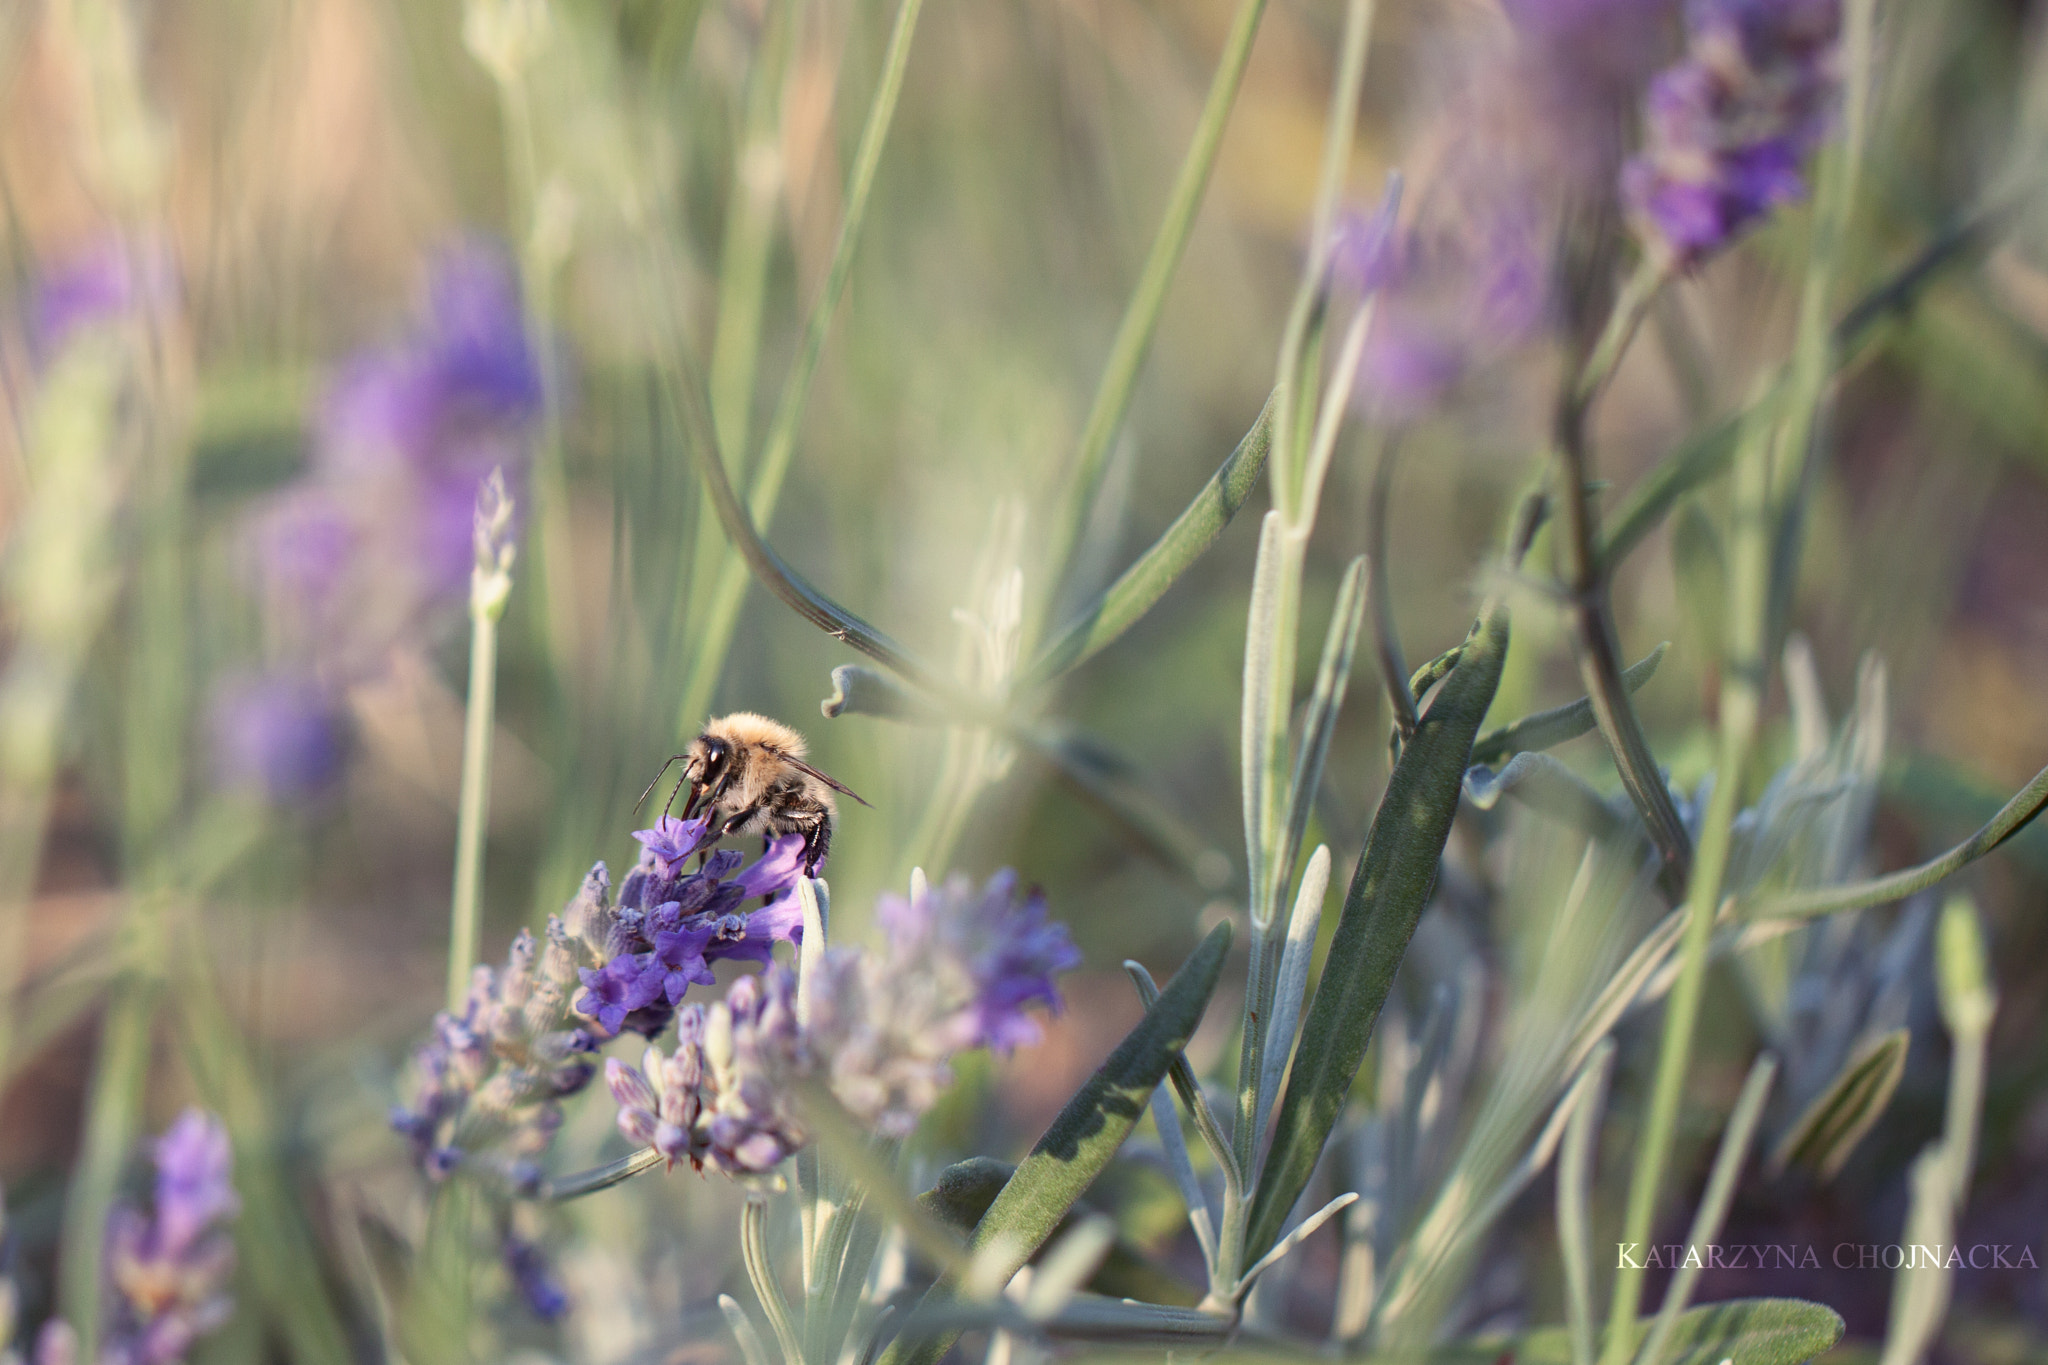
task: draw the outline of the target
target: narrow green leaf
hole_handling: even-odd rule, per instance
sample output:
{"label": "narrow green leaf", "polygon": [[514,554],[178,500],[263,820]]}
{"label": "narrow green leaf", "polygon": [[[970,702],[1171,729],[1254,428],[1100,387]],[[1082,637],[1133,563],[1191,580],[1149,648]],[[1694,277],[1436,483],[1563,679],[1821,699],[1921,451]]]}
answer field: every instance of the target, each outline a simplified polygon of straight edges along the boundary
{"label": "narrow green leaf", "polygon": [[[1591,732],[1596,724],[1591,701],[1583,697],[1574,702],[1530,715],[1485,734],[1475,742],[1471,758],[1473,764],[1494,765],[1519,753],[1544,750]],[[1670,644],[1665,641],[1622,674],[1623,685],[1632,696],[1653,678]]]}
{"label": "narrow green leaf", "polygon": [[1933,860],[1870,880],[1756,899],[1739,907],[1743,916],[1751,920],[1807,918],[1894,901],[1939,883],[2023,830],[2048,804],[2048,769],[2043,769],[1976,834]]}
{"label": "narrow green leaf", "polygon": [[[1022,1267],[1045,1242],[1111,1159],[1145,1111],[1150,1096],[1193,1033],[1218,982],[1229,947],[1230,931],[1226,922],[1215,927],[1165,987],[1156,1003],[1066,1106],[996,1196],[976,1226],[970,1248],[981,1257],[997,1254],[1001,1283]],[[949,1349],[958,1332],[941,1332],[918,1339],[899,1338],[884,1358],[887,1365],[934,1365]],[[939,1306],[953,1295],[954,1280],[943,1277],[926,1296],[926,1305]],[[989,1250],[1000,1241],[1000,1254]]]}
{"label": "narrow green leaf", "polygon": [[1558,759],[1540,751],[1518,753],[1499,773],[1477,763],[1467,771],[1464,781],[1464,794],[1477,809],[1492,810],[1503,796],[1511,796],[1541,814],[1580,829],[1595,839],[1605,840],[1618,836],[1627,826],[1591,785]]}
{"label": "narrow green leaf", "polygon": [[1580,1073],[1590,1090],[1568,1119],[1557,1167],[1556,1220],[1561,1266],[1564,1273],[1567,1328],[1572,1365],[1591,1365],[1596,1355],[1593,1309],[1595,1259],[1592,1226],[1591,1192],[1594,1181],[1594,1146],[1605,1110],[1607,1089],[1616,1046],[1611,1039],[1602,1038]]}
{"label": "narrow green leaf", "polygon": [[1116,639],[1156,604],[1174,582],[1218,539],[1251,494],[1265,468],[1270,449],[1274,403],[1270,396],[1257,420],[1195,498],[1158,539],[1096,601],[1067,624],[1021,673],[1025,686],[1043,683],[1083,663]]}
{"label": "narrow green leaf", "polygon": [[1288,1213],[1305,1186],[1342,1109],[1370,1041],[1377,1018],[1435,881],[1474,740],[1498,686],[1509,640],[1507,610],[1496,603],[1468,637],[1463,655],[1408,741],[1388,784],[1349,888],[1279,1110],[1276,1132],[1256,1189],[1246,1245],[1248,1259],[1264,1253],[1280,1236]]}
{"label": "narrow green leaf", "polygon": [[841,665],[830,671],[834,692],[820,704],[821,714],[833,720],[845,714],[866,715],[889,719],[938,725],[952,724],[951,718],[928,698],[905,687],[891,676],[857,665]]}
{"label": "narrow green leaf", "polygon": [[[1801,1365],[1832,1348],[1844,1333],[1843,1319],[1827,1306],[1802,1300],[1758,1298],[1732,1300],[1696,1307],[1679,1316],[1667,1342],[1664,1365]],[[1553,1326],[1534,1330],[1511,1342],[1473,1342],[1469,1347],[1492,1352],[1483,1359],[1497,1361],[1504,1347],[1511,1348],[1515,1365],[1569,1365],[1571,1354],[1566,1330]],[[1636,1322],[1634,1338],[1638,1344],[1651,1326],[1648,1318]]]}
{"label": "narrow green leaf", "polygon": [[[1766,1052],[1755,1060],[1724,1132],[1705,1189],[1699,1201],[1687,1239],[1688,1246],[1709,1246],[1718,1239],[1734,1192],[1736,1181],[1745,1163],[1777,1069],[1776,1057]],[[1639,1359],[1639,1365],[1658,1365],[1672,1345],[1672,1335],[1704,1269],[1695,1258],[1688,1258],[1668,1282],[1665,1298]]]}
{"label": "narrow green leaf", "polygon": [[353,1355],[307,1215],[304,1196],[281,1157],[277,1119],[246,1041],[223,1009],[207,963],[188,949],[192,965],[181,981],[179,995],[188,1063],[209,1107],[216,1109],[231,1137],[235,1160],[235,1180],[243,1210],[235,1228],[247,1273],[268,1318],[296,1360],[311,1365],[347,1365]]}
{"label": "narrow green leaf", "polygon": [[1294,868],[1320,784],[1328,749],[1348,686],[1366,606],[1367,561],[1360,556],[1352,560],[1340,582],[1313,688],[1306,708],[1283,814],[1284,837],[1276,867],[1290,872]]}
{"label": "narrow green leaf", "polygon": [[[880,77],[871,98],[848,183],[845,206],[824,281],[807,319],[803,340],[784,382],[742,515],[749,531],[771,519],[802,423],[812,383],[839,303],[845,294],[880,161],[893,122],[924,0],[901,0],[892,24]],[[722,500],[714,487],[715,510],[744,565],[724,555],[697,634],[696,661],[682,691],[678,717],[679,734],[693,735],[710,703],[743,599],[748,568],[787,602],[830,633],[886,662],[892,661],[869,645],[890,643],[842,608],[837,624],[819,619],[763,570],[762,554],[735,527],[736,499]],[[719,439],[698,445],[705,458],[719,463],[719,483],[725,482]],[[812,588],[815,605],[832,605]],[[708,421],[712,402],[708,389],[703,394]],[[810,587],[791,574],[790,586]],[[719,430],[714,425],[706,431],[715,438]],[[731,452],[744,461],[744,449]]]}
{"label": "narrow green leaf", "polygon": [[1266,0],[1240,0],[1187,152],[1180,167],[1165,210],[1114,339],[1076,449],[1071,506],[1056,532],[1058,539],[1050,562],[1059,574],[1068,570],[1074,536],[1095,498],[1112,443],[1128,409],[1141,369],[1149,351],[1171,282],[1182,259],[1246,70]]}
{"label": "narrow green leaf", "polygon": [[1788,1128],[1772,1151],[1771,1167],[1780,1172],[1793,1162],[1813,1167],[1823,1181],[1833,1179],[1889,1103],[1903,1074],[1911,1036],[1907,1028],[1876,1036],[1857,1049],[1836,1079],[1810,1104]]}

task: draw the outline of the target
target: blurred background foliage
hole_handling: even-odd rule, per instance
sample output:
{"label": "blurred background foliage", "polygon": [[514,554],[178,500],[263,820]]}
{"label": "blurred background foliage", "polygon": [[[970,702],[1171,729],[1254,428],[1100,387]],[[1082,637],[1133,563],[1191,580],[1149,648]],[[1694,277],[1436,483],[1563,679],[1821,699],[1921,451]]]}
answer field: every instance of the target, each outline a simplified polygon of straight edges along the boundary
{"label": "blurred background foliage", "polygon": [[[883,67],[891,11],[859,0],[496,0],[21,0],[0,9],[0,526],[7,541],[4,843],[10,1016],[0,1154],[30,1317],[45,1310],[66,1181],[117,1178],[130,1141],[197,1088],[267,1151],[324,1296],[379,1254],[349,1229],[365,1209],[403,1221],[412,1176],[383,1121],[394,1073],[440,994],[467,662],[462,590],[405,559],[437,489],[341,453],[365,356],[439,357],[458,476],[477,451],[504,458],[525,527],[500,660],[483,957],[568,898],[592,859],[627,860],[636,794],[708,715],[744,707],[797,723],[819,764],[874,803],[843,811],[830,874],[847,923],[919,861],[983,872],[1008,863],[1045,888],[1090,964],[1043,1049],[970,1071],[933,1123],[932,1149],[1012,1156],[1139,1012],[1116,962],[1176,963],[1204,925],[1243,908],[1236,754],[1244,598],[1264,495],[1131,634],[1031,704],[1110,757],[1129,795],[1108,808],[1027,749],[976,798],[958,776],[971,742],[940,726],[817,714],[848,651],[751,586],[722,625],[717,580],[734,572],[662,385],[676,344],[705,360],[735,473],[756,472],[842,221],[862,115]],[[1039,550],[1062,533],[1080,423],[1232,17],[1226,0],[935,0],[922,19],[862,236],[767,530],[793,565],[928,657],[964,664],[1010,565],[1021,567],[1024,634],[1067,617],[1174,518],[1263,404],[1301,253],[1341,15],[1335,6],[1274,0],[1149,361],[1063,584]],[[1985,254],[1939,276],[1845,375],[1792,613],[1838,715],[1866,651],[1889,663],[1891,717],[1873,865],[1916,862],[1977,825],[2048,753],[2048,220],[2029,209]],[[1941,0],[1884,9],[1885,64],[1845,274],[1853,291],[1878,280],[1974,204],[2048,105],[2036,62],[2045,14],[2017,0]],[[1544,444],[1559,355],[1542,343],[1501,348],[1404,437],[1387,573],[1411,660],[1462,638],[1502,518]],[[1597,415],[1602,475],[1625,489],[1689,430],[1751,396],[1789,347],[1806,216],[1795,208],[1675,287]],[[2048,837],[2034,831],[1970,876],[1996,940],[1999,989],[1980,1184],[1965,1222],[2038,1247],[2048,1225]],[[1364,204],[1394,167],[1424,194],[1507,22],[1488,0],[1428,0],[1378,14],[1351,180]],[[575,1208],[574,1292],[641,1297],[638,1320],[715,1322],[709,1299],[737,1276],[712,1234],[732,1216],[724,1187],[680,1178]],[[1627,656],[1673,644],[1637,705],[1681,789],[1710,767],[1712,597],[1666,528],[1633,552],[1614,603]],[[1917,1043],[1896,1103],[1841,1185],[1763,1194],[1735,1220],[1853,1241],[1903,1215],[1905,1166],[1940,1120],[1940,1045]],[[1386,775],[1388,713],[1363,679],[1340,723],[1311,833],[1349,866]],[[2039,1275],[1963,1278],[1950,1346],[1960,1359],[2020,1359],[2048,1343],[2048,1291]],[[1319,622],[1366,534],[1367,436],[1341,444],[1308,565],[1306,619]],[[310,490],[344,505],[354,560],[324,616],[278,565],[275,538]],[[1580,693],[1562,627],[1525,610],[1494,716],[1505,720]],[[1866,1338],[1882,1331],[1887,1275],[1701,1287],[1818,1297]],[[1739,1016],[1710,1017],[1700,1086],[1732,1098],[1750,1039]],[[1163,1184],[1140,1169],[1104,1195],[1139,1238],[1161,1236]],[[118,1046],[138,1056],[125,1131],[83,1120]],[[572,1113],[564,1144],[593,1155],[611,1126],[602,1102]],[[464,260],[483,275],[466,305],[435,293]],[[1560,755],[1611,791],[1605,759],[1589,741]],[[254,1317],[211,1348],[223,1358],[262,1349]],[[1471,834],[1454,836],[1447,885],[1475,875]],[[590,1338],[581,1358],[624,1359],[630,1345]],[[1790,753],[1781,686],[1767,743]],[[456,563],[467,567],[467,501],[456,499]],[[1197,1060],[1228,1045],[1217,1007]],[[106,333],[77,344],[67,308]]]}

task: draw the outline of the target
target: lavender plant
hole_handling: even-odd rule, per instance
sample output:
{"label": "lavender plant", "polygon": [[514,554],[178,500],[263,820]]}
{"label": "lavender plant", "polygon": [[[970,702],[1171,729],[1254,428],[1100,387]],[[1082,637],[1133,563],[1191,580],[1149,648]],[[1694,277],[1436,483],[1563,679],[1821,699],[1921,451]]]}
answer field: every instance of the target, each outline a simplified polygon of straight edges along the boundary
{"label": "lavender plant", "polygon": [[[923,4],[901,0],[885,33],[840,7],[466,0],[459,37],[485,79],[435,68],[452,36],[405,28],[419,84],[498,140],[509,253],[468,243],[431,258],[419,324],[275,403],[296,468],[237,485],[220,374],[276,345],[218,320],[274,311],[285,349],[324,345],[292,289],[236,252],[258,217],[222,216],[192,248],[193,188],[160,183],[177,142],[150,111],[155,70],[121,0],[51,6],[46,85],[77,69],[79,118],[108,141],[81,176],[120,225],[20,311],[19,480],[0,591],[11,636],[0,688],[0,1046],[9,1071],[105,1002],[65,1207],[43,1360],[175,1361],[229,1320],[234,1236],[241,1312],[209,1353],[301,1359],[654,1358],[722,1331],[750,1365],[1041,1359],[1098,1347],[1251,1358],[1795,1363],[1832,1346],[1854,1304],[1779,1298],[1711,1302],[1713,1271],[1628,1254],[1673,1234],[1697,1249],[1743,1223],[1746,1193],[1831,1187],[1866,1205],[1889,1110],[1926,1104],[1936,1009],[1951,1048],[1941,1130],[1902,1185],[1914,1244],[1957,1239],[1997,1093],[1986,1072],[1998,1001],[1974,910],[1934,888],[2017,835],[2048,801],[2046,771],[1949,852],[1902,869],[1873,812],[1898,784],[1883,661],[1866,663],[1839,727],[1800,623],[1838,585],[1800,580],[1837,514],[1821,492],[1867,343],[1906,328],[1936,279],[2025,223],[2026,173],[1950,224],[1909,223],[1891,110],[1918,106],[1907,38],[1941,22],[1866,0],[1518,0],[1375,30],[1371,0],[1286,19],[1329,66],[1330,103],[1292,297],[1254,264],[1242,302],[1276,316],[1270,388],[1242,440],[1146,550],[1112,573],[1140,448],[1197,425],[1183,378],[1147,375],[1205,208],[1268,7],[1240,0],[1160,212],[1063,462],[1035,457],[1061,406],[991,338],[976,343],[1018,389],[1020,473],[936,606],[958,635],[873,625],[779,554],[770,525],[797,470],[817,485],[784,532],[866,594],[905,572],[833,499],[932,524],[944,470],[869,481],[859,444],[974,446],[937,402],[929,431],[866,433],[846,392],[872,385],[975,403],[964,375],[918,376],[876,280],[928,249],[883,157],[1010,169],[994,136],[920,116]],[[835,737],[887,762],[890,795],[835,838],[841,887],[902,884],[848,929],[791,837],[745,848],[663,810],[616,888],[601,861],[560,904],[650,765],[729,691],[776,693],[799,660],[833,667]],[[1082,964],[1057,867],[1079,856],[1017,794],[1043,773],[1141,852],[1080,874],[1073,903],[1164,905],[1219,921],[1166,983],[1126,961],[1141,1018],[1026,1151],[958,1119],[995,1056],[1037,1046]],[[367,1014],[402,994],[413,897],[384,895],[415,845],[453,843],[446,993],[372,1143],[357,1076],[262,1035],[281,995],[322,1029],[275,945],[307,936]],[[1450,447],[1508,497],[1496,542],[1413,612],[1415,486]],[[1175,650],[1237,631],[1237,859],[1192,821],[1207,718],[1146,669],[1200,676]],[[1735,273],[1797,286],[1782,355],[1728,413],[1692,313]],[[112,908],[53,969],[29,921],[45,863],[117,867]],[[1960,1286],[1946,1263],[1901,1270],[1884,1327],[1886,1365],[1927,1357]],[[1628,560],[1670,517],[1689,634],[1668,650],[1623,647],[1662,582]],[[363,175],[284,214],[348,256],[420,211],[355,216]],[[267,917],[293,878],[395,910],[374,935]],[[1663,430],[1633,381],[1662,360],[1690,431],[1640,477],[1607,447]],[[148,1113],[184,1087],[204,1098],[157,1145],[153,1212],[123,1202],[120,1176]],[[1265,487],[1246,595],[1217,629],[1209,552]],[[1149,779],[1106,693],[1175,716],[1174,782]],[[342,56],[304,85],[340,102],[367,43],[335,5],[293,43]],[[1382,97],[1415,55],[1456,68],[1440,106],[1390,132]],[[742,626],[750,579],[828,635],[829,660]],[[404,798],[347,764],[354,711],[414,760]],[[426,679],[399,727],[361,693],[400,650]],[[1583,699],[1525,715],[1556,641],[1568,641]],[[1127,15],[1061,12],[1133,77]],[[1140,1239],[1137,1184],[1184,1214],[1185,1237]],[[1170,938],[1068,909],[1089,944],[1119,933],[1150,960]],[[1007,862],[1053,883],[1050,898],[1013,871],[929,883],[918,869]],[[221,608],[203,589],[233,560],[261,600]],[[1672,725],[1686,670],[1705,678],[1703,715]],[[1043,1067],[1090,1046],[1091,998]],[[1004,45],[966,42],[958,66],[980,83]],[[837,138],[835,98],[867,87],[864,119]],[[529,877],[553,915],[497,914]],[[2019,235],[1986,268],[2031,279]],[[1360,169],[1399,153],[1374,210]],[[419,827],[354,857],[379,820]],[[947,15],[942,44],[998,19]],[[119,809],[81,840],[76,810]],[[468,651],[441,648],[467,607]],[[1093,322],[1060,318],[1063,354]]]}

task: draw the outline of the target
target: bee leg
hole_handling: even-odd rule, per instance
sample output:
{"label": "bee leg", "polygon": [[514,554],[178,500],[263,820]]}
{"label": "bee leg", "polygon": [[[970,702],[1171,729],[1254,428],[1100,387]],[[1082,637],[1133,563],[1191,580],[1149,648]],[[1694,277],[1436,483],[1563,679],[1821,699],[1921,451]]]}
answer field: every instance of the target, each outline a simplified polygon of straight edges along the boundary
{"label": "bee leg", "polygon": [[806,833],[803,872],[806,877],[813,877],[828,857],[831,826],[829,821],[821,820]]}
{"label": "bee leg", "polygon": [[720,827],[720,837],[728,837],[734,834],[760,811],[761,803],[757,803],[736,812]]}

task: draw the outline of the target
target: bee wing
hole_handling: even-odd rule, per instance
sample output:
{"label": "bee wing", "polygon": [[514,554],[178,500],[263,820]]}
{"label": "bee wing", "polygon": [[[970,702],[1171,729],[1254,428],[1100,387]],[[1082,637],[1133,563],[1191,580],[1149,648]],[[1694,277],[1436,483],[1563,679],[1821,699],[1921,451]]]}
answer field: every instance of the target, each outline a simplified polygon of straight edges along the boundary
{"label": "bee wing", "polygon": [[781,758],[791,766],[820,781],[838,792],[851,798],[862,805],[872,808],[871,804],[847,786],[819,770],[798,759],[784,754]]}

